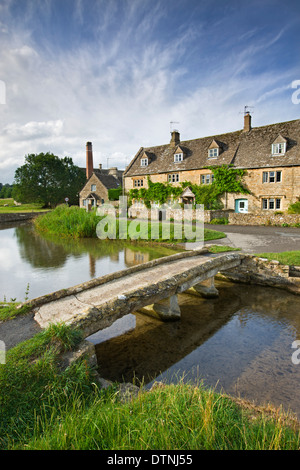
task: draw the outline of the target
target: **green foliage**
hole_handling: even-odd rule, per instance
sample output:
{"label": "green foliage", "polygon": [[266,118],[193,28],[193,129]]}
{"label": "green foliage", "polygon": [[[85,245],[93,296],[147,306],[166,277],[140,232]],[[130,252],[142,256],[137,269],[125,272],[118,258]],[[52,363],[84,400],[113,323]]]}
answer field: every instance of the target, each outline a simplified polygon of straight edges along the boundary
{"label": "green foliage", "polygon": [[244,194],[249,193],[248,189],[243,186],[242,181],[245,171],[240,169],[235,169],[228,165],[224,165],[217,167],[207,167],[214,173],[214,182],[209,185],[200,185],[194,184],[188,181],[181,182],[177,187],[169,183],[153,183],[148,176],[148,189],[144,188],[135,188],[129,191],[129,205],[133,199],[139,200],[143,200],[147,208],[150,208],[152,202],[156,201],[160,204],[165,204],[169,198],[177,199],[182,193],[185,187],[189,187],[195,195],[195,204],[203,204],[205,209],[217,210],[224,208],[219,198],[226,192],[235,192]]}
{"label": "green foliage", "polygon": [[299,449],[299,433],[295,427],[291,429],[280,414],[269,417],[263,413],[247,412],[230,398],[206,389],[202,386],[195,386],[181,382],[175,385],[157,387],[147,392],[140,392],[137,398],[123,402],[118,398],[118,391],[115,386],[105,393],[94,394],[93,401],[72,398],[72,405],[67,410],[62,408],[60,414],[54,413],[49,417],[42,416],[35,426],[32,439],[24,444],[24,448],[34,450],[69,450],[73,449],[84,450],[162,450],[171,451],[175,449],[186,450],[262,450]]}
{"label": "green foliage", "polygon": [[7,184],[2,185],[0,182],[0,198],[2,199],[11,198],[13,193],[13,185]]}
{"label": "green foliage", "polygon": [[96,237],[96,227],[101,218],[102,217],[97,216],[96,211],[87,212],[85,209],[77,207],[78,206],[69,207],[65,205],[58,206],[52,211],[38,217],[34,220],[35,226],[38,231],[57,235],[57,236],[77,238],[91,238]]}
{"label": "green foliage", "polygon": [[293,214],[300,214],[300,201],[297,202],[293,204],[290,204],[289,208],[288,209],[288,213]]}
{"label": "green foliage", "polygon": [[84,172],[78,167],[74,165],[72,159],[68,157],[60,158],[50,153],[42,153],[38,154],[30,154],[25,157],[25,164],[17,169],[15,173],[15,183],[13,191],[13,198],[19,202],[25,203],[40,202],[47,206],[53,207],[60,203],[64,202],[65,197],[69,197],[69,204],[78,204],[78,193],[82,188],[86,180]]}
{"label": "green foliage", "polygon": [[[44,215],[37,217],[34,222],[37,230],[42,233],[63,237],[78,238],[97,238],[96,228],[99,222],[103,221],[102,229],[104,233],[103,239],[129,239],[154,241],[177,242],[185,242],[189,240],[181,230],[181,238],[178,238],[179,235],[175,224],[171,223],[152,222],[151,224],[146,221],[127,221],[127,236],[120,235],[120,221],[113,216],[98,216],[95,211],[88,212],[84,209],[77,207],[68,207],[65,205],[61,205],[54,210]],[[224,233],[218,231],[208,230],[204,230],[204,240],[216,239],[225,237]],[[193,241],[194,234],[191,226],[191,241]],[[157,238],[153,238],[152,233],[157,233]],[[182,224],[178,225],[182,228]]]}
{"label": "green foliage", "polygon": [[242,185],[242,179],[246,171],[242,169],[236,169],[229,165],[222,165],[220,166],[213,166],[207,167],[212,171],[214,175],[214,181],[213,185],[216,187],[216,192],[220,195],[226,192],[231,193],[235,193],[248,194],[249,190]]}
{"label": "green foliage", "polygon": [[210,221],[210,224],[217,225],[227,225],[228,223],[228,218],[222,217],[224,218],[215,218]]}
{"label": "green foliage", "polygon": [[109,189],[108,192],[108,197],[110,201],[114,201],[119,200],[119,198],[122,194],[122,187],[120,186],[121,187]]}
{"label": "green foliage", "polygon": [[84,359],[67,368],[64,372],[60,372],[59,366],[61,354],[78,344],[79,338],[78,332],[62,324],[57,326],[55,330],[51,328],[45,330],[28,340],[7,351],[5,366],[0,367],[0,407],[1,411],[0,430],[0,449],[6,449],[31,437],[35,425],[39,426],[40,416],[42,415],[47,419],[51,420],[51,415],[60,416],[62,409],[66,409],[69,405],[70,396],[77,397],[86,394],[91,394],[94,388],[91,382],[91,371]]}

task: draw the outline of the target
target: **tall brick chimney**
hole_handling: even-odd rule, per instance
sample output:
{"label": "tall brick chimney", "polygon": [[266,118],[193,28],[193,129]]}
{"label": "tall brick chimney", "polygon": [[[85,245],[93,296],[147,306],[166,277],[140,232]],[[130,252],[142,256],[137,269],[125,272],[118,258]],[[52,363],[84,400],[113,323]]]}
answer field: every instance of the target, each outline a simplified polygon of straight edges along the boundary
{"label": "tall brick chimney", "polygon": [[246,112],[244,115],[244,127],[243,131],[245,132],[249,132],[251,129],[251,116],[249,112]]}
{"label": "tall brick chimney", "polygon": [[171,133],[171,138],[170,145],[173,147],[177,147],[175,146],[179,145],[180,141],[180,135],[179,131],[175,130],[174,129]]}
{"label": "tall brick chimney", "polygon": [[89,179],[93,172],[93,157],[92,144],[91,142],[87,142],[86,145],[86,178]]}

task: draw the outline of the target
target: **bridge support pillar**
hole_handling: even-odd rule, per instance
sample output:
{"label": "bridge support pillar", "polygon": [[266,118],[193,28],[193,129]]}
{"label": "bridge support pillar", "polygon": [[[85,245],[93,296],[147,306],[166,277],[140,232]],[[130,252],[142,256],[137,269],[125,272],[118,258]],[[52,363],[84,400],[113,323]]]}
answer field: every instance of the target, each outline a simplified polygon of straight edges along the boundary
{"label": "bridge support pillar", "polygon": [[195,285],[190,289],[190,293],[200,295],[205,298],[215,298],[219,296],[219,293],[214,284],[214,277],[212,277],[202,282]]}
{"label": "bridge support pillar", "polygon": [[138,311],[142,313],[159,319],[163,321],[171,321],[180,320],[181,314],[180,308],[178,303],[178,299],[177,295],[173,295],[168,298],[162,300],[155,303],[139,309]]}

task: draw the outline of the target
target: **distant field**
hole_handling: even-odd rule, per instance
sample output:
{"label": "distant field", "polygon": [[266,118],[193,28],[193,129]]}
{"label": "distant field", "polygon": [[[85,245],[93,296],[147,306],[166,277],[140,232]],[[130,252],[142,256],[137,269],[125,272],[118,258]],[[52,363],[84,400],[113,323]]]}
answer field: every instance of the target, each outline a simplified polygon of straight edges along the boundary
{"label": "distant field", "polygon": [[27,212],[32,212],[45,211],[45,209],[43,209],[41,204],[34,203],[28,204],[23,204],[19,206],[15,205],[13,200],[14,199],[11,198],[7,199],[0,199],[0,213]]}

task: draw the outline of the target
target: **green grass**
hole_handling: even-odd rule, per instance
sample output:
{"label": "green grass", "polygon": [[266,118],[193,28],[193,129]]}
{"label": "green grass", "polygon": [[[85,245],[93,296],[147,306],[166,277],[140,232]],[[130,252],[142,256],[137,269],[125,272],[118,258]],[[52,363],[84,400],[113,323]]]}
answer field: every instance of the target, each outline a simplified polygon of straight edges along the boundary
{"label": "green grass", "polygon": [[94,449],[115,450],[130,450],[149,449],[153,450],[216,449],[220,450],[299,449],[299,422],[275,409],[248,407],[227,396],[206,388],[201,383],[196,386],[179,381],[176,385],[160,385],[148,391],[141,390],[137,397],[124,402],[121,398],[116,384],[106,390],[99,389],[94,382],[92,371],[83,357],[64,371],[60,371],[59,364],[62,352],[76,347],[81,339],[81,334],[62,323],[48,328],[34,337],[7,352],[6,364],[0,365],[0,450],[35,449],[90,450]]}
{"label": "green grass", "polygon": [[78,344],[80,336],[62,324],[48,329],[7,352],[7,363],[0,368],[0,401],[1,409],[0,432],[0,449],[5,450],[27,449],[42,450],[141,450],[179,450],[206,449],[210,450],[299,449],[299,435],[298,422],[275,410],[272,414],[266,409],[249,411],[229,397],[205,388],[200,384],[196,386],[179,381],[176,385],[157,386],[148,392],[141,390],[137,397],[125,402],[121,399],[116,384],[107,390],[100,390],[93,382],[93,375],[85,360],[79,361],[61,373],[57,366],[61,352]]}
{"label": "green grass", "polygon": [[45,209],[43,209],[41,204],[35,203],[27,204],[23,204],[19,206],[15,206],[13,198],[8,198],[10,199],[0,199],[0,214],[3,213],[13,213],[32,212],[36,212],[45,211]]}
{"label": "green grass", "polygon": [[229,252],[230,251],[239,251],[240,249],[241,248],[236,248],[224,245],[210,245],[208,248],[211,253]]}
{"label": "green grass", "polygon": [[255,256],[263,258],[267,258],[269,260],[275,260],[279,261],[280,264],[287,265],[296,266],[300,266],[300,251],[288,251],[290,252],[270,253],[264,253],[256,254]]}
{"label": "green grass", "polygon": [[[95,211],[88,212],[84,209],[76,207],[68,207],[64,205],[58,207],[53,211],[47,214],[40,216],[35,219],[35,227],[39,232],[62,237],[77,238],[93,238],[97,237],[96,228],[99,222],[103,221],[103,229],[105,237],[109,239],[126,238],[118,234],[121,232],[119,219],[115,219],[114,217],[98,216]],[[177,231],[178,227],[182,228],[181,224],[170,223],[170,233],[164,231],[164,227],[169,224],[164,224],[160,222],[153,222],[151,224],[145,221],[140,222],[136,220],[131,221],[127,221],[127,239],[143,240],[167,242],[179,242],[194,241],[195,237],[194,233],[185,233],[185,228],[178,237]],[[226,236],[223,232],[208,229],[204,229],[204,240],[212,240],[222,238]]]}
{"label": "green grass", "polygon": [[9,302],[0,302],[0,321],[5,321],[14,318],[18,315],[21,315],[26,313],[30,310],[30,306],[23,306],[19,308],[18,307],[19,303]]}

